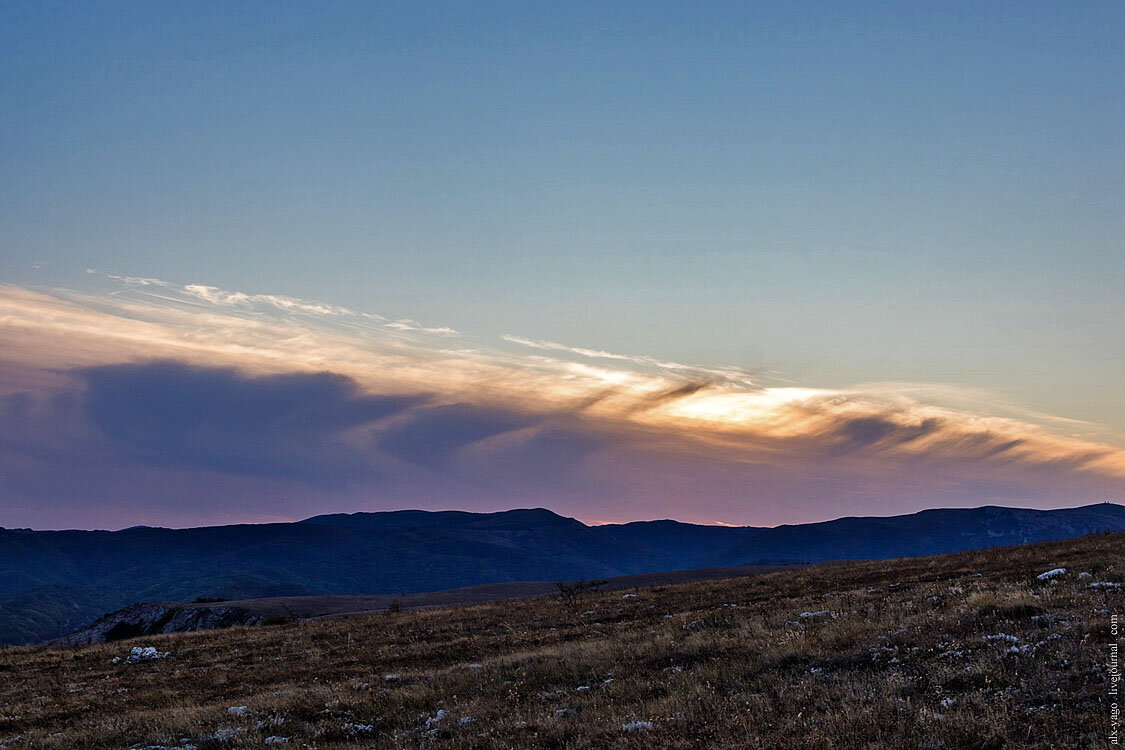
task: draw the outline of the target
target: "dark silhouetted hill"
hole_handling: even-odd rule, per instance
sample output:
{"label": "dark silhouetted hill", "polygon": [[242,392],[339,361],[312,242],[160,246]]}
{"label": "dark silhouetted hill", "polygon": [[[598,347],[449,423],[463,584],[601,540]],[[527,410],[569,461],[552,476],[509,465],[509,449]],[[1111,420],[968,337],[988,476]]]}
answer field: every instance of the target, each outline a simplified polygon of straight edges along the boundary
{"label": "dark silhouetted hill", "polygon": [[240,600],[267,597],[408,594],[503,582],[573,580],[710,567],[922,555],[1073,537],[1097,531],[1125,529],[1125,507],[1105,503],[1078,508],[1049,511],[989,507],[973,509],[937,510],[885,518],[846,518],[824,523],[764,528],[704,526],[665,521],[589,526],[540,508],[491,513],[405,511],[322,515],[298,523],[224,526],[181,529],[139,527],[116,531],[41,531],[0,529],[0,643],[32,643],[60,636],[113,610],[142,601],[189,602],[201,597]]}

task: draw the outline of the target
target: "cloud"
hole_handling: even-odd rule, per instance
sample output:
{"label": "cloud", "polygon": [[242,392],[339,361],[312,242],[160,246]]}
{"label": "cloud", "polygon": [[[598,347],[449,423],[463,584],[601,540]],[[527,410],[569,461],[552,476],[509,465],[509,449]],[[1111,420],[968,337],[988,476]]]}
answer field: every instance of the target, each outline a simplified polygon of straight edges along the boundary
{"label": "cloud", "polygon": [[625,361],[633,361],[637,358],[626,355],[616,354],[601,350],[567,346],[559,343],[548,341],[536,341],[508,334],[503,334],[500,339],[528,347],[544,350],[561,351],[580,355],[586,357],[618,360]]}
{"label": "cloud", "polygon": [[326,372],[264,375],[166,360],[80,368],[68,372],[61,386],[38,394],[20,390],[0,397],[0,515],[36,505],[36,517],[64,517],[68,526],[93,513],[93,525],[169,522],[168,518],[213,519],[270,519],[283,507],[301,507],[296,516],[320,508],[324,497],[408,498],[430,495],[444,498],[443,507],[458,507],[535,488],[546,479],[556,487],[584,486],[572,470],[598,443],[580,429],[568,430],[563,417],[461,403],[433,405],[429,394],[372,394],[348,377]]}
{"label": "cloud", "polygon": [[[111,274],[107,274],[107,277],[113,279],[120,281],[125,284],[135,286],[154,286],[170,288],[175,287],[171,283],[154,278],[146,277],[123,276]],[[98,274],[96,270],[88,268],[86,270],[86,274]]]}
{"label": "cloud", "polygon": [[700,381],[689,381],[671,385],[659,391],[647,394],[631,408],[627,409],[626,413],[631,414],[657,408],[680,399],[686,398],[711,387],[711,383]]}
{"label": "cloud", "polygon": [[166,361],[141,364],[109,365],[83,369],[75,373],[85,385],[84,407],[88,422],[133,459],[149,464],[180,465],[240,474],[284,477],[331,484],[347,479],[376,474],[370,460],[346,441],[348,432],[402,411],[424,400],[421,396],[377,396],[360,393],[355,382],[342,375],[323,373],[250,376],[231,369],[197,367]]}
{"label": "cloud", "polygon": [[[117,275],[106,273],[105,278],[116,280],[129,287],[158,287],[179,296],[185,300],[195,299],[214,305],[234,307],[251,307],[255,305],[265,305],[284,312],[332,316],[355,316],[359,314],[344,307],[309,301],[284,295],[270,294],[252,294],[239,291],[231,291],[208,285],[195,283],[182,285],[156,278]],[[89,275],[103,275],[97,269],[86,268],[85,273]]]}
{"label": "cloud", "polygon": [[740,368],[732,367],[707,367],[664,360],[642,355],[625,355],[602,350],[570,346],[551,341],[538,341],[508,334],[503,334],[500,339],[526,347],[549,351],[554,351],[577,355],[588,358],[615,360],[680,374],[705,375],[717,380],[727,380],[747,386],[754,386],[757,374]]}
{"label": "cloud", "polygon": [[690,365],[507,337],[531,352],[491,349],[443,330],[440,347],[418,324],[311,302],[285,304],[286,297],[120,279],[110,293],[0,287],[0,498],[0,511],[48,507],[43,500],[91,493],[134,509],[173,480],[197,487],[199,512],[222,507],[223,495],[238,487],[240,507],[253,518],[316,501],[307,509],[390,506],[494,508],[537,503],[591,518],[675,517],[757,524],[973,501],[1071,504],[1111,497],[1125,489],[1125,451],[1115,443],[1068,435],[1069,421],[1009,408],[991,414],[992,395],[933,384],[866,384],[852,388],[771,387],[755,382],[743,371]]}
{"label": "cloud", "polygon": [[893,446],[905,444],[935,433],[943,428],[943,420],[933,417],[924,419],[915,423],[905,424],[880,416],[864,416],[841,419],[835,428],[834,440],[836,450],[843,453],[866,449],[876,446]]}
{"label": "cloud", "polygon": [[406,421],[379,434],[377,444],[389,454],[406,461],[433,468],[446,465],[459,449],[487,438],[533,425],[536,420],[529,415],[499,409],[475,407],[467,404],[452,404],[414,410]]}
{"label": "cloud", "polygon": [[[343,307],[318,303],[282,295],[268,294],[249,294],[242,292],[224,290],[216,287],[198,284],[189,284],[182,287],[182,291],[188,295],[209,303],[226,306],[250,306],[256,304],[265,304],[286,312],[308,313],[318,315],[341,316],[356,316],[355,312]],[[161,285],[175,288],[174,285],[149,279],[141,279],[142,284],[155,281]]]}
{"label": "cloud", "polygon": [[881,460],[890,468],[897,461],[929,461],[946,467],[992,460],[996,465],[1018,463],[1030,466],[1064,466],[1125,478],[1125,452],[1115,446],[1054,433],[1043,426],[1009,418],[983,416],[925,404],[897,396],[881,397],[873,393],[822,389],[778,388],[744,392],[712,388],[674,401],[643,413],[646,420],[697,424],[696,434],[734,449],[765,450],[775,456],[788,454],[808,460],[833,454],[840,461],[856,459]]}
{"label": "cloud", "polygon": [[426,327],[416,321],[409,319],[400,319],[395,321],[383,324],[385,328],[406,331],[414,331],[432,334],[443,335],[457,335],[458,332],[454,329],[449,327]]}

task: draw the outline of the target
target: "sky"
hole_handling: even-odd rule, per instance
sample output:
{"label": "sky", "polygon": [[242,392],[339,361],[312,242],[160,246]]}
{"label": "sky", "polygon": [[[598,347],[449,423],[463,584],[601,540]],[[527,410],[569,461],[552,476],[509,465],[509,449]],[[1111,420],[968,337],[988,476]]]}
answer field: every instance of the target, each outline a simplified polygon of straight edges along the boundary
{"label": "sky", "polygon": [[1122,499],[1125,486],[1125,145],[1125,8],[1118,3],[660,3],[2,3],[0,11],[0,526],[103,528],[290,520],[325,512],[406,508],[492,510],[539,505],[591,522],[671,517],[688,522],[769,525],[987,503],[1051,508]]}

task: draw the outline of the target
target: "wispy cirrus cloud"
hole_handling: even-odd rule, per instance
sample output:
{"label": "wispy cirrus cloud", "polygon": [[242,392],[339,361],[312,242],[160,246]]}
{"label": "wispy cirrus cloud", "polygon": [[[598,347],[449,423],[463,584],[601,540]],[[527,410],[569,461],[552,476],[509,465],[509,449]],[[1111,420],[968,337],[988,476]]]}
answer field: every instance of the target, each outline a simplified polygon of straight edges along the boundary
{"label": "wispy cirrus cloud", "polygon": [[[285,295],[241,292],[226,290],[210,285],[195,283],[181,285],[155,278],[105,274],[106,278],[115,280],[132,287],[157,287],[180,296],[184,301],[196,300],[216,306],[246,309],[261,308],[271,308],[284,313],[295,313],[343,318],[356,318],[378,323],[387,329],[442,335],[456,335],[458,331],[446,326],[427,326],[415,320],[404,318],[389,320],[381,315],[368,312],[357,312],[341,306],[312,301]],[[86,269],[87,274],[100,274],[94,269]]]}
{"label": "wispy cirrus cloud", "polygon": [[445,335],[455,335],[458,333],[455,329],[448,327],[426,327],[416,321],[409,319],[400,319],[385,324],[385,328],[407,331],[419,331],[417,332]]}
{"label": "wispy cirrus cloud", "polygon": [[749,386],[755,386],[755,373],[735,367],[708,367],[679,363],[641,355],[629,355],[612,353],[607,351],[566,345],[550,341],[538,341],[504,333],[500,338],[505,341],[536,349],[577,355],[588,358],[614,360],[631,364],[679,374],[692,374],[740,383]]}
{"label": "wispy cirrus cloud", "polygon": [[[897,512],[928,506],[990,502],[1063,504],[1102,499],[1125,488],[1125,452],[1119,444],[1075,435],[1071,421],[1008,405],[997,410],[995,395],[939,384],[866,384],[837,389],[765,385],[756,374],[737,368],[698,366],[504,335],[517,351],[491,347],[452,330],[295,298],[135,277],[104,276],[118,287],[94,292],[0,287],[0,392],[12,399],[0,454],[1,491],[30,507],[61,495],[56,467],[70,464],[76,485],[99,486],[86,472],[122,493],[120,476],[138,476],[137,498],[163,473],[195,474],[201,486],[225,487],[236,477],[249,506],[276,513],[278,491],[291,497],[286,508],[327,502],[333,507],[508,507],[536,502],[590,518],[674,517],[758,524],[815,519],[844,513]],[[78,404],[65,420],[50,404]]]}
{"label": "wispy cirrus cloud", "polygon": [[[197,284],[189,284],[182,287],[183,292],[206,302],[218,305],[233,306],[251,306],[257,304],[269,305],[286,312],[297,312],[323,315],[355,317],[357,313],[343,307],[318,303],[282,295],[268,294],[248,294],[241,292],[231,292],[212,286]],[[165,282],[159,282],[162,286],[175,287]],[[153,280],[143,280],[148,283]]]}

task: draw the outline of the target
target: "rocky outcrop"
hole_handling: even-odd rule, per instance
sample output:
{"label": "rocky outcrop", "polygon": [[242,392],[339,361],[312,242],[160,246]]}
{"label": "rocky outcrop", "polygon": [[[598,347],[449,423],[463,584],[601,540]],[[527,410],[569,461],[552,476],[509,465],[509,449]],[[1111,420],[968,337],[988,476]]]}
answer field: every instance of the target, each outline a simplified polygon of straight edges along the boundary
{"label": "rocky outcrop", "polygon": [[91,624],[63,637],[50,641],[51,646],[76,646],[109,642],[142,636],[224,628],[239,625],[256,625],[262,621],[264,615],[236,607],[211,604],[207,606],[152,602],[134,604],[104,616]]}

